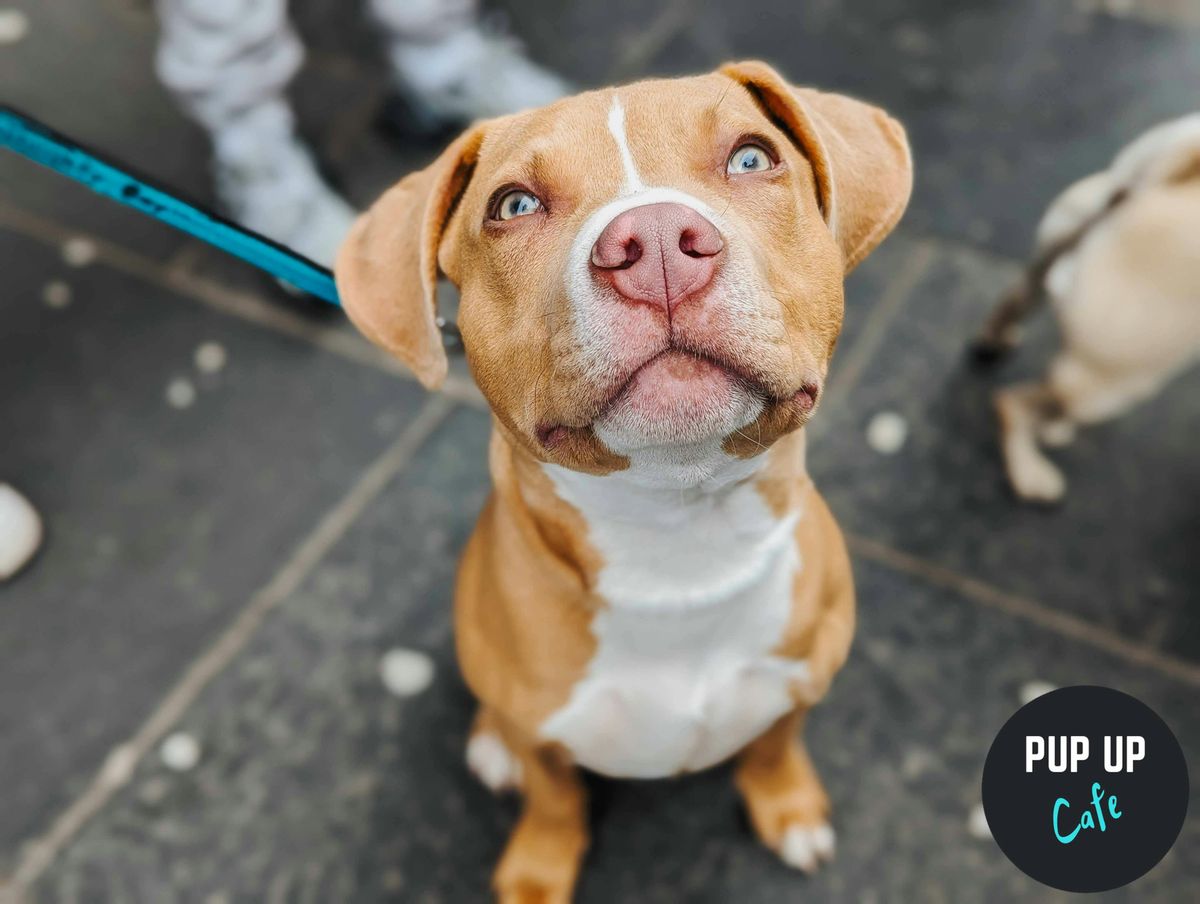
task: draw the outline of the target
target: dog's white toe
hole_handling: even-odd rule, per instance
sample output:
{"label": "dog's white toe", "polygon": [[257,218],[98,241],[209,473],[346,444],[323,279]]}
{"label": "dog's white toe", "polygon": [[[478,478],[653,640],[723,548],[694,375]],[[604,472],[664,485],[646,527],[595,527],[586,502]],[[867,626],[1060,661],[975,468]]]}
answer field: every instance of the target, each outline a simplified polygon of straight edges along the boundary
{"label": "dog's white toe", "polygon": [[827,823],[814,826],[792,825],[785,831],[779,852],[782,860],[789,866],[809,874],[814,873],[820,863],[831,860],[835,852],[835,832]]}
{"label": "dog's white toe", "polygon": [[832,860],[835,854],[836,842],[836,836],[831,826],[823,824],[812,830],[814,846],[820,859],[824,861]]}
{"label": "dog's white toe", "polygon": [[468,767],[484,785],[494,792],[500,792],[508,789],[519,788],[522,777],[522,766],[499,737],[491,732],[482,731],[472,736],[467,745],[466,758]]}

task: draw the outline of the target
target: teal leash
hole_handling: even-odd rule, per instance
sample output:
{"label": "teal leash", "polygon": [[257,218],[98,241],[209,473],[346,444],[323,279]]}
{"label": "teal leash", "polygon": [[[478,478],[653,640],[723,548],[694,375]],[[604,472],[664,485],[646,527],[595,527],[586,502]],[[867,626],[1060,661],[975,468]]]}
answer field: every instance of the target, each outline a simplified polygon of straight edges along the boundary
{"label": "teal leash", "polygon": [[96,193],[139,211],[232,255],[313,296],[335,305],[341,304],[332,272],[292,250],[226,219],[142,176],[9,107],[0,105],[0,145],[84,185]]}

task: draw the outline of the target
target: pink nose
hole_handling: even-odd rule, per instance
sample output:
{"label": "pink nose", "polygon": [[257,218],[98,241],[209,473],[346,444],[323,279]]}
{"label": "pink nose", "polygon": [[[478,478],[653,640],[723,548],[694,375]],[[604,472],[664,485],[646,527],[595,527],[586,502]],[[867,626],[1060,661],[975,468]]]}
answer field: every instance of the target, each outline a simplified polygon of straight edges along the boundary
{"label": "pink nose", "polygon": [[697,211],[681,203],[656,203],[630,209],[618,215],[604,229],[592,249],[591,260],[598,275],[610,282],[617,292],[626,299],[660,306],[669,313],[680,300],[699,291],[712,281],[723,246],[722,237],[714,225]]}

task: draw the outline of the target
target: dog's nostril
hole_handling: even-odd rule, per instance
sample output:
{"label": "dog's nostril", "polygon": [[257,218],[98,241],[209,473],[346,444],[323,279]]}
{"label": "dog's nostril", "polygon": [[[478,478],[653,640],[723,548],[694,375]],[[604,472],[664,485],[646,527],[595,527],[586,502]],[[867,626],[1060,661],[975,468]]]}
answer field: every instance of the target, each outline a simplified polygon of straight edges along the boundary
{"label": "dog's nostril", "polygon": [[713,256],[720,252],[723,247],[723,242],[715,230],[707,234],[700,234],[688,227],[681,232],[679,240],[679,248],[682,253],[693,258],[701,258]]}
{"label": "dog's nostril", "polygon": [[616,269],[623,269],[631,266],[639,260],[644,252],[642,246],[636,239],[632,239],[625,245],[625,261]]}
{"label": "dog's nostril", "polygon": [[593,247],[591,258],[592,262],[596,267],[607,270],[625,270],[634,265],[643,255],[643,246],[637,238],[631,236],[623,241],[606,244],[599,242]]}

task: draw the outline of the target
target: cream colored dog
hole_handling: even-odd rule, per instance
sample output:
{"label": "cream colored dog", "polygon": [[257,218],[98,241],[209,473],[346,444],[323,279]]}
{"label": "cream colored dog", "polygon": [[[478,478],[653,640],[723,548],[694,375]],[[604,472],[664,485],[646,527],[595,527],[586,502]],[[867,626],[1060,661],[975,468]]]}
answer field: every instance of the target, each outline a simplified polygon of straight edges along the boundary
{"label": "cream colored dog", "polygon": [[565,902],[570,898],[587,841],[584,789],[577,766],[620,777],[655,778],[700,770],[737,755],[736,781],[759,837],[788,863],[807,872],[834,854],[828,800],[798,736],[807,710],[823,697],[847,654],[854,626],[853,582],[841,534],[805,471],[803,426],[815,411],[842,321],[843,277],[895,226],[910,195],[911,167],[904,131],[881,111],[848,98],[792,87],[762,63],[743,63],[703,77],[642,83],[580,95],[535,111],[482,123],[461,136],[432,166],[401,181],[360,220],[338,257],[337,278],[348,312],[365,334],[409,364],[427,386],[437,386],[448,369],[434,316],[438,267],[462,290],[459,321],[472,373],[495,414],[489,466],[495,487],[464,553],[456,588],[455,629],[461,671],[481,704],[467,752],[468,765],[492,789],[519,788],[526,804],[494,878],[495,891],[504,902]]}
{"label": "cream colored dog", "polygon": [[1112,419],[1160,390],[1171,378],[1200,358],[1200,113],[1156,127],[1125,148],[1110,168],[1071,185],[1048,209],[1038,229],[1035,260],[1021,285],[1000,305],[983,337],[984,350],[1002,352],[1016,343],[1018,323],[1042,297],[1049,296],[1061,328],[1062,346],[1043,381],[1001,389],[995,396],[1007,472],[1015,492],[1024,499],[1043,502],[1059,501],[1066,487],[1062,472],[1039,450],[1039,442],[1053,446],[1069,444],[1077,426]]}

